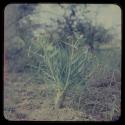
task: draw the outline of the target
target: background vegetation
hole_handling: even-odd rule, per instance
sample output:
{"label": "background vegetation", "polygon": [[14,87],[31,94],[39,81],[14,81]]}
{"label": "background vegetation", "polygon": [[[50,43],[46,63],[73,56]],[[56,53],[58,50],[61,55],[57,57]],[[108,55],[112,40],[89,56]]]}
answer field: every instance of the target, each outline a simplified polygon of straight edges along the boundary
{"label": "background vegetation", "polygon": [[121,13],[119,7],[115,5],[111,5],[73,4],[10,4],[5,9],[5,23],[4,27],[5,35],[4,54],[5,52],[4,69],[4,117],[10,120],[51,120],[63,121],[67,120],[74,121],[80,120],[81,121],[103,121],[118,120],[121,112],[120,108],[121,96]]}

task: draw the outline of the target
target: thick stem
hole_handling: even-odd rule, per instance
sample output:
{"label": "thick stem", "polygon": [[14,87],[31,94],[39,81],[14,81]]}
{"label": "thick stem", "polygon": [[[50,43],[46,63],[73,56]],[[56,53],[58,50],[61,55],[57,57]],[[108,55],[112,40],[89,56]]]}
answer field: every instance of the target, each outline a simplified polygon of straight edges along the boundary
{"label": "thick stem", "polygon": [[62,108],[63,106],[63,102],[64,102],[67,91],[67,90],[69,87],[69,83],[68,82],[64,85],[66,86],[61,86],[61,83],[58,82],[58,83],[55,90],[56,90],[56,94],[55,103],[55,109]]}
{"label": "thick stem", "polygon": [[56,109],[61,108],[63,107],[63,103],[66,95],[65,91],[64,91],[60,93],[57,93],[57,95],[55,103],[55,107]]}
{"label": "thick stem", "polygon": [[65,101],[66,94],[68,90],[69,86],[69,84],[68,84],[62,89],[64,90],[60,90],[60,88],[58,92],[57,90],[57,94],[55,102],[55,108],[59,109],[57,108],[63,108],[64,104],[63,106],[64,99]]}

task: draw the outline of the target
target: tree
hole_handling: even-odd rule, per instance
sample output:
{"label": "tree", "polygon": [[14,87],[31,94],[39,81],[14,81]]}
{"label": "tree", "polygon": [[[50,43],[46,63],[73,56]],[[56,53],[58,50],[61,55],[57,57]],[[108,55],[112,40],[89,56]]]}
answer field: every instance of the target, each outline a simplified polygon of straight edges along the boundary
{"label": "tree", "polygon": [[[95,50],[96,49],[94,45],[96,44],[94,43],[98,43],[100,44],[109,42],[113,39],[113,35],[108,31],[110,30],[105,29],[103,26],[99,25],[93,25],[93,22],[87,18],[86,13],[89,13],[88,9],[87,11],[87,6],[90,6],[88,4],[86,7],[86,5],[83,6],[84,12],[83,17],[85,18],[83,19],[79,19],[77,15],[78,11],[77,7],[79,6],[75,5],[71,5],[66,9],[71,13],[68,15],[64,14],[64,16],[63,16],[65,21],[64,26],[65,27],[61,28],[61,23],[58,19],[57,21],[58,25],[58,29],[61,29],[59,33],[60,38],[61,36],[61,39],[65,39],[65,35],[63,34],[67,34],[67,36],[71,36],[71,37],[75,38],[75,33],[83,35],[84,38],[83,38],[84,43],[88,45],[91,51]],[[65,9],[62,5],[61,8]],[[65,12],[66,14],[66,11]]]}
{"label": "tree", "polygon": [[[83,44],[89,45],[88,46],[90,51],[92,51],[98,49],[97,46],[95,48],[95,44],[101,45],[103,43],[107,43],[113,40],[113,36],[110,32],[109,33],[110,29],[105,29],[104,26],[98,24],[97,21],[96,16],[98,15],[97,10],[93,12],[89,9],[90,5],[86,4],[82,5],[70,4],[72,5],[61,4],[57,4],[56,6],[60,12],[61,10],[62,12],[62,14],[57,14],[52,12],[54,11],[49,12],[51,11],[44,9],[41,8],[44,6],[38,5],[39,6],[41,6],[37,9],[36,8],[38,7],[29,5],[29,7],[27,6],[22,7],[25,8],[26,12],[24,13],[28,13],[28,16],[25,16],[24,20],[27,21],[26,25],[26,27],[24,23],[24,30],[20,30],[20,32],[26,34],[27,32],[27,35],[22,35],[28,37],[27,39],[29,40],[30,38],[35,37],[32,35],[34,35],[33,31],[36,30],[37,34],[41,34],[40,31],[41,33],[43,29],[49,36],[48,37],[50,38],[52,42],[60,42],[61,45],[65,46],[62,41],[68,41],[67,36],[74,38],[72,39],[77,39],[78,36],[83,36]],[[41,19],[41,23],[36,24],[36,20],[35,23],[31,20],[29,19],[30,15],[32,16],[40,22],[36,13],[35,12],[36,9],[39,14],[40,15],[49,14],[54,15],[47,19],[52,23],[47,24],[46,22],[43,23]],[[92,13],[94,18],[90,18],[90,16],[92,15]],[[41,10],[38,11],[38,9],[39,9]],[[32,10],[31,12],[29,11]],[[60,40],[61,38],[61,42]]]}

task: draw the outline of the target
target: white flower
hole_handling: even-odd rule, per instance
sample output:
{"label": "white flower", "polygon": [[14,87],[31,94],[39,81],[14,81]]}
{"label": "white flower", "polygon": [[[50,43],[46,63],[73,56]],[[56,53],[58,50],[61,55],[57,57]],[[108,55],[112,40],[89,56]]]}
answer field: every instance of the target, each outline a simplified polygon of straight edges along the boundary
{"label": "white flower", "polygon": [[80,38],[83,38],[84,35],[82,34],[81,33]]}

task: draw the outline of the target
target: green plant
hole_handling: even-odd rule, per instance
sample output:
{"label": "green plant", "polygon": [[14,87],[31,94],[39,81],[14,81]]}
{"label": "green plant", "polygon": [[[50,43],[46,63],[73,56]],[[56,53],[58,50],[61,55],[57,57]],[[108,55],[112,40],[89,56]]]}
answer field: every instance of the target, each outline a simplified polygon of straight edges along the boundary
{"label": "green plant", "polygon": [[[70,86],[73,85],[77,84],[78,85],[80,84],[85,85],[86,82],[92,74],[94,70],[95,64],[94,60],[96,59],[93,55],[93,54],[88,52],[88,51],[85,47],[80,45],[81,43],[79,42],[80,38],[75,41],[75,40],[70,39],[69,42],[60,41],[55,44],[51,42],[46,38],[42,38],[42,36],[36,43],[37,45],[36,49],[38,50],[34,52],[33,53],[32,46],[29,47],[28,55],[31,56],[33,56],[34,55],[39,57],[40,62],[39,66],[30,65],[33,67],[37,69],[37,73],[41,73],[42,80],[48,84],[50,83],[51,84],[53,83],[57,86],[55,87],[56,93],[55,102],[55,106],[59,108],[62,106],[63,100],[64,100],[67,89],[70,89]],[[67,47],[65,48],[59,43],[63,42]]]}

